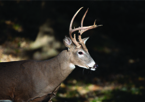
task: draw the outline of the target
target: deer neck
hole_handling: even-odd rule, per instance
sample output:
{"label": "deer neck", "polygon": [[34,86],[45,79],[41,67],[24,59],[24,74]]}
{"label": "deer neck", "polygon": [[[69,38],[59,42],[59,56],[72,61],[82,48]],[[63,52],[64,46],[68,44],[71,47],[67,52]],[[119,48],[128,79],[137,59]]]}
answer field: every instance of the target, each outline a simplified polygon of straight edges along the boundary
{"label": "deer neck", "polygon": [[55,57],[54,58],[47,61],[44,61],[40,64],[43,65],[43,70],[44,68],[43,72],[46,77],[48,77],[48,82],[52,82],[52,85],[59,84],[64,80],[65,80],[68,75],[72,72],[75,67],[76,66],[72,64],[70,58],[70,54],[67,50],[63,50],[60,54]]}
{"label": "deer neck", "polygon": [[[54,91],[54,89],[60,85],[73,70],[76,67],[71,63],[70,58],[70,54],[67,50],[63,50],[60,54],[53,58],[49,60],[41,61],[37,63],[39,67],[40,66],[41,66],[37,71],[38,74],[36,74],[32,77],[37,77],[37,79],[40,78],[40,79],[37,83],[35,87],[37,87],[37,92],[36,90],[37,94],[34,96],[37,97],[43,96]],[[42,77],[40,77],[36,76],[38,75]]]}
{"label": "deer neck", "polygon": [[66,78],[73,70],[75,67],[76,66],[72,63],[71,62],[71,53],[66,50],[64,50],[57,56],[56,56],[55,60],[56,60],[58,64],[57,65],[56,69],[58,69],[62,77]]}

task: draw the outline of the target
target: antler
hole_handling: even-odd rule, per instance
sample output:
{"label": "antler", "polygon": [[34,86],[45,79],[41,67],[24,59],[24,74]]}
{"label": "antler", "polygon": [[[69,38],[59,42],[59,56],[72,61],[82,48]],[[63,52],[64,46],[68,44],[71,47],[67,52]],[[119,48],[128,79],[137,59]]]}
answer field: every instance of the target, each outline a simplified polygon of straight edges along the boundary
{"label": "antler", "polygon": [[74,38],[73,39],[72,34],[74,31],[78,31],[75,29],[79,29],[78,28],[74,29],[76,28],[72,29],[72,24],[75,18],[78,13],[83,7],[81,7],[75,14],[72,19],[70,23],[69,32],[70,37],[74,44],[78,47],[80,47],[80,45],[76,40],[76,34],[74,34]]}
{"label": "antler", "polygon": [[85,27],[83,27],[83,25],[84,19],[88,11],[88,9],[87,9],[81,21],[81,28],[86,28],[84,29],[80,29],[79,32],[80,33],[78,37],[79,41],[79,42],[83,43],[81,36],[85,31],[96,28],[96,27],[103,26],[101,25],[96,25],[96,20],[94,21],[94,25],[89,26]]}
{"label": "antler", "polygon": [[[79,43],[83,43],[81,36],[84,32],[88,30],[93,29],[99,26],[103,26],[101,25],[97,25],[95,24],[96,20],[94,21],[94,25],[88,26],[83,26],[83,22],[86,15],[88,11],[88,8],[84,15],[81,21],[81,27],[76,28],[72,29],[72,24],[76,16],[83,7],[81,7],[75,14],[72,19],[70,23],[69,32],[70,37],[74,44],[78,47],[82,46],[78,43],[81,42]],[[79,42],[77,42],[76,38],[76,34],[74,34],[74,38],[72,37],[72,33],[76,31],[80,31],[78,32],[80,33],[78,37]]]}

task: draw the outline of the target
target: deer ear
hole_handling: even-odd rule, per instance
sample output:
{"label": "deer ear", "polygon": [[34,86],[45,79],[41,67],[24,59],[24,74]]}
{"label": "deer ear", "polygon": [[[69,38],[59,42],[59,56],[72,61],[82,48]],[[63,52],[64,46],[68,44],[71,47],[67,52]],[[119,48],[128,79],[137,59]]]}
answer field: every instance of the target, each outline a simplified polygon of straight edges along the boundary
{"label": "deer ear", "polygon": [[70,48],[70,47],[72,43],[72,41],[69,37],[65,36],[64,40],[63,40],[65,47]]}
{"label": "deer ear", "polygon": [[84,38],[82,39],[84,44],[86,44],[86,41],[90,38],[88,37],[86,38]]}

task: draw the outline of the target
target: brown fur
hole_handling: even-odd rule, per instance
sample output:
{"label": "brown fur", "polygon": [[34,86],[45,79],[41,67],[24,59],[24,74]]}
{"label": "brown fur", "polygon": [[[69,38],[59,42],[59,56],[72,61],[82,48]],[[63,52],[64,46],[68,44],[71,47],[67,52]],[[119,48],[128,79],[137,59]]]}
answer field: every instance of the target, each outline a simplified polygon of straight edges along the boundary
{"label": "brown fur", "polygon": [[[9,99],[14,101],[15,102],[28,102],[28,100],[31,100],[33,102],[32,100],[37,98],[40,97],[42,97],[38,100],[42,100],[40,102],[45,99],[45,96],[52,93],[57,86],[71,73],[72,69],[70,69],[68,65],[69,65],[70,61],[68,57],[68,52],[65,50],[59,54],[59,55],[54,58],[50,60],[44,61],[18,61],[14,62],[0,63],[0,99]],[[63,62],[62,60],[63,58]]]}
{"label": "brown fur", "polygon": [[[67,47],[69,47],[68,50],[64,50],[57,56],[52,59],[44,61],[31,61],[33,60],[27,61],[20,61],[10,62],[0,63],[0,100],[2,100],[7,99],[12,100],[15,102],[45,102],[50,101],[51,97],[56,94],[57,91],[61,82],[65,80],[68,75],[74,70],[69,67],[70,63],[74,64],[75,65],[87,67],[86,64],[86,63],[90,63],[90,62],[92,59],[88,52],[86,51],[85,50],[84,58],[79,58],[78,56],[78,52],[79,50],[83,50],[83,47],[79,48],[75,48],[77,47],[71,43],[68,44],[66,40],[66,42],[64,42]],[[70,39],[71,38],[66,38],[66,39]]]}

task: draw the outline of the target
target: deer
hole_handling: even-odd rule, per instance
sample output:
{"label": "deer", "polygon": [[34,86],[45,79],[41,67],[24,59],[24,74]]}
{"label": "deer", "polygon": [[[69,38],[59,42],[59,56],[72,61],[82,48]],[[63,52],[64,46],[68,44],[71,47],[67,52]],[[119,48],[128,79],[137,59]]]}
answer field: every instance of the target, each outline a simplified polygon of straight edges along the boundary
{"label": "deer", "polygon": [[[88,11],[88,8],[86,11],[81,21],[81,26],[73,29],[72,26],[74,20],[76,16],[80,11],[83,7],[81,7],[74,15],[71,20],[69,28],[69,37],[66,36],[63,41],[64,45],[65,45],[66,49],[62,50],[58,55],[51,59],[42,61],[30,60],[19,61],[5,62],[1,62],[0,65],[0,100],[10,100],[13,102],[52,102],[52,99],[56,94],[60,86],[60,85],[67,77],[76,67],[77,66],[94,71],[96,70],[97,66],[97,65],[93,59],[90,55],[87,48],[85,44],[89,37],[85,38],[81,38],[82,35],[85,31],[96,28],[103,25],[96,25],[95,21],[93,25],[89,26],[83,26],[83,22],[86,15]],[[76,34],[72,34],[77,31],[79,32],[78,39],[76,38]]]}

